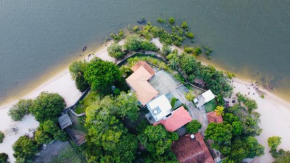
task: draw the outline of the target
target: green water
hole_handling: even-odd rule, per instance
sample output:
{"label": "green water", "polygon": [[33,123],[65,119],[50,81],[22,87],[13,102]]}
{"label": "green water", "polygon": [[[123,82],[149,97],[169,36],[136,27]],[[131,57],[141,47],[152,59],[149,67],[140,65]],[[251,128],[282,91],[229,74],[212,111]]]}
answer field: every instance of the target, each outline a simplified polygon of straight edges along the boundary
{"label": "green water", "polygon": [[148,20],[155,23],[158,17],[166,18],[172,16],[176,18],[178,23],[185,19],[196,37],[196,42],[207,45],[214,50],[213,56],[211,61],[223,68],[254,79],[261,80],[285,95],[290,94],[290,46],[290,1],[286,0],[275,1],[267,0],[254,1],[250,0],[218,0],[184,0],[180,1],[166,0],[98,0],[77,0],[63,1],[51,0],[47,1],[33,0],[2,0],[0,4],[0,20],[1,24],[0,33],[0,98],[4,101],[7,97],[20,96],[19,92],[25,88],[34,89],[36,79],[45,78],[42,73],[57,71],[65,64],[78,57],[84,46],[88,46],[88,50],[94,49],[111,33],[130,24],[134,25],[138,19],[144,17]]}

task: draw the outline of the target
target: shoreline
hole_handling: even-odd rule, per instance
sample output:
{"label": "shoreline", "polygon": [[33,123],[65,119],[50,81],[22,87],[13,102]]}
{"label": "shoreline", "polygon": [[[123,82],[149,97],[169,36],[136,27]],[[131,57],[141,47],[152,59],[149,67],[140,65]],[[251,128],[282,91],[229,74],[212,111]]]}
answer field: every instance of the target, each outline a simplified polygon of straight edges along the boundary
{"label": "shoreline", "polygon": [[[252,162],[269,162],[273,159],[269,152],[269,148],[267,144],[267,138],[276,135],[282,137],[282,142],[278,149],[282,148],[285,150],[290,150],[289,143],[290,145],[290,140],[288,137],[290,134],[290,118],[288,121],[287,115],[290,116],[290,103],[278,96],[264,89],[260,88],[259,89],[266,93],[263,100],[256,92],[253,96],[254,88],[248,89],[249,83],[252,80],[246,80],[239,78],[234,78],[232,83],[234,87],[234,93],[241,92],[242,94],[246,94],[251,90],[251,94],[248,96],[257,102],[258,106],[257,112],[261,114],[259,126],[264,130],[257,138],[259,142],[265,147],[265,156],[255,158]],[[67,106],[71,105],[83,94],[77,90],[75,83],[71,78],[68,67],[66,67],[36,88],[21,98],[34,98],[38,96],[40,92],[45,91],[58,93],[65,99]],[[25,116],[23,120],[19,122],[13,122],[7,114],[9,108],[19,100],[18,99],[0,106],[0,123],[5,125],[0,125],[0,130],[4,131],[14,124],[18,126],[19,130],[18,134],[11,136],[7,135],[2,145],[0,143],[0,152],[4,152],[8,154],[11,162],[15,161],[13,154],[12,145],[18,138],[26,133],[29,133],[29,129],[34,129],[38,127],[38,123],[32,115]],[[111,41],[97,48],[97,50],[93,52],[93,55],[85,55],[80,59],[90,60],[95,57],[98,57],[104,60],[113,62],[116,60],[108,55],[107,48],[112,42]],[[151,40],[160,48],[160,43],[158,39]],[[224,70],[214,65],[218,70]],[[125,40],[123,40],[118,44],[123,44]],[[201,64],[212,65],[205,62]],[[276,117],[275,121],[272,120]]]}

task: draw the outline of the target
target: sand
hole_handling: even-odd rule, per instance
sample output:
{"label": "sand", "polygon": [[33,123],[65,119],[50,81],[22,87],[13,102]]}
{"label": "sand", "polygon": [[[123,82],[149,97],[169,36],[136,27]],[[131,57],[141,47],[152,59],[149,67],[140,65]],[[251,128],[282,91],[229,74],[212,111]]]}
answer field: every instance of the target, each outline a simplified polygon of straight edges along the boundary
{"label": "sand", "polygon": [[[17,139],[21,136],[31,133],[31,130],[35,130],[39,124],[32,115],[28,115],[24,117],[22,121],[18,122],[14,122],[7,114],[9,110],[18,100],[17,100],[5,105],[0,106],[0,130],[4,132],[8,129],[10,129],[12,125],[17,127],[19,130],[16,135],[7,135],[6,133],[3,143],[0,144],[0,153],[4,152],[9,155],[10,162],[15,162],[15,158],[13,156],[14,150],[13,152],[12,146]],[[72,105],[81,97],[82,93],[76,88],[74,80],[72,80],[68,69],[62,71],[40,86],[23,97],[21,99],[33,99],[37,97],[40,93],[44,91],[52,93],[57,93],[61,95],[64,99],[67,107]],[[98,57],[104,60],[108,61],[115,62],[115,59],[109,56],[107,52],[107,47],[113,42],[109,42],[107,45],[100,48],[92,55],[87,55],[82,59],[90,60],[94,57]]]}
{"label": "sand", "polygon": [[[239,79],[234,79],[233,86],[234,84],[234,92],[237,93],[239,92],[253,99],[257,102],[258,106],[257,112],[261,114],[260,120],[261,120],[259,126],[264,130],[257,138],[258,142],[265,147],[265,153],[262,157],[258,157],[253,160],[254,163],[269,163],[274,161],[274,160],[269,152],[269,148],[267,142],[268,137],[275,136],[279,136],[282,138],[282,142],[278,149],[290,150],[290,104],[282,99],[269,92],[262,90],[266,94],[264,99],[260,97],[252,87],[248,88],[250,86],[249,82],[246,82]],[[250,92],[250,95],[247,93]]]}

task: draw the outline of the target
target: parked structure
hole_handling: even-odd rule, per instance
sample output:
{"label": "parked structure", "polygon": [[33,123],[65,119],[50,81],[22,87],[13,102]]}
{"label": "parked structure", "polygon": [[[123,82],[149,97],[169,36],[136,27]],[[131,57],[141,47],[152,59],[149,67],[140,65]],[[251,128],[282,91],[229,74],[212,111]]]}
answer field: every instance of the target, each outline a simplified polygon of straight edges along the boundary
{"label": "parked structure", "polygon": [[135,92],[136,90],[137,97],[140,102],[143,106],[145,105],[156,96],[158,95],[158,92],[149,84],[148,80],[150,80],[155,74],[154,70],[144,61],[140,61],[137,63],[131,68],[134,72],[133,74],[129,76],[126,80],[128,84]]}
{"label": "parked structure", "polygon": [[203,105],[212,100],[216,97],[215,96],[212,92],[213,91],[209,90],[200,95],[196,98],[195,97],[194,102],[197,107],[197,108],[201,109]]}
{"label": "parked structure", "polygon": [[69,114],[63,114],[62,116],[58,118],[58,121],[60,125],[61,129],[64,129],[70,126],[71,124],[72,126],[72,122],[69,116],[67,115]]}
{"label": "parked structure", "polygon": [[161,124],[165,127],[167,131],[173,132],[175,131],[186,124],[192,121],[192,119],[188,112],[185,110],[183,106],[182,106],[177,109],[178,110],[173,111],[169,117],[158,122],[153,125]]}
{"label": "parked structure", "polygon": [[217,115],[215,111],[213,111],[208,113],[207,112],[207,116],[209,123],[223,123],[223,119],[221,115]]}
{"label": "parked structure", "polygon": [[214,163],[214,161],[205,143],[201,134],[200,133],[194,134],[196,135],[190,134],[186,135],[180,138],[176,141],[172,143],[171,147],[171,151],[176,155],[178,161],[182,163]]}

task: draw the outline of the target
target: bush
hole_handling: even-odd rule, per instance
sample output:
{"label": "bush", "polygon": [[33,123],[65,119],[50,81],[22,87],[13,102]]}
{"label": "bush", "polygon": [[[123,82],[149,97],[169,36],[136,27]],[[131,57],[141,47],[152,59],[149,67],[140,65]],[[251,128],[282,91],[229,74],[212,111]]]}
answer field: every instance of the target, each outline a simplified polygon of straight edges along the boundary
{"label": "bush", "polygon": [[185,32],[185,34],[187,37],[192,39],[193,37],[194,39],[194,34],[191,32]]}
{"label": "bush", "polygon": [[8,155],[5,153],[0,153],[0,163],[7,163],[8,159]]}
{"label": "bush", "polygon": [[172,17],[169,18],[169,22],[172,26],[175,22],[175,19]]}
{"label": "bush", "polygon": [[198,132],[198,130],[203,126],[196,120],[194,120],[192,121],[185,126],[187,134],[188,133],[194,133],[194,134]]}
{"label": "bush", "polygon": [[172,109],[174,107],[176,102],[178,99],[174,97],[172,98],[170,104],[171,102]]}
{"label": "bush", "polygon": [[186,22],[185,21],[181,24],[181,28],[186,29],[184,30],[188,30],[188,26]]}
{"label": "bush", "polygon": [[125,53],[125,52],[122,51],[122,46],[116,43],[114,43],[110,45],[107,49],[108,52],[110,56],[116,58],[116,59],[120,59],[124,57]]}
{"label": "bush", "polygon": [[152,51],[156,52],[160,50],[159,49],[155,44],[148,41],[142,41],[140,45],[140,49],[143,50],[148,51]]}
{"label": "bush", "polygon": [[81,92],[83,92],[89,88],[89,84],[88,83],[85,79],[83,75],[77,75],[75,82],[78,90]]}
{"label": "bush", "polygon": [[121,30],[118,31],[120,32],[116,34],[112,33],[110,35],[113,39],[115,42],[119,42],[124,36],[123,31]]}
{"label": "bush", "polygon": [[184,51],[189,54],[190,54],[194,52],[194,48],[192,47],[184,47]]}
{"label": "bush", "polygon": [[171,47],[167,45],[163,45],[162,50],[162,55],[165,57],[169,54],[171,53]]}
{"label": "bush", "polygon": [[193,91],[189,91],[188,93],[185,93],[185,96],[188,101],[193,101],[195,97],[193,93]]}
{"label": "bush", "polygon": [[17,104],[13,105],[13,107],[9,110],[8,115],[15,121],[21,121],[24,116],[28,114],[29,114],[29,109],[31,106],[33,101],[31,100],[27,100],[21,99]]}
{"label": "bush", "polygon": [[124,48],[128,51],[135,51],[139,50],[141,41],[139,37],[137,36],[130,36],[129,38],[128,36],[124,45]]}
{"label": "bush", "polygon": [[70,63],[69,70],[71,75],[74,80],[77,76],[77,75],[82,74],[85,70],[86,69],[86,65],[87,63],[83,61],[77,61],[73,62],[71,65]]}
{"label": "bush", "polygon": [[157,22],[158,22],[162,24],[164,24],[166,22],[165,19],[159,18],[158,17]]}
{"label": "bush", "polygon": [[138,26],[134,26],[133,28],[133,32],[137,32],[139,29],[139,27]]}
{"label": "bush", "polygon": [[0,132],[0,143],[2,143],[5,137],[4,133],[1,131]]}

